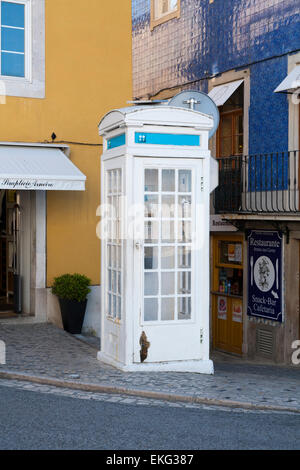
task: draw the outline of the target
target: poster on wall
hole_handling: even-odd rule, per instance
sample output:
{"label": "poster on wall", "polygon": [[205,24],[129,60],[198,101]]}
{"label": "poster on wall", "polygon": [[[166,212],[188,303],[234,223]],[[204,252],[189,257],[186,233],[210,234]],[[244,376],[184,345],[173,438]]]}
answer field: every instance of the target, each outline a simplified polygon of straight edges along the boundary
{"label": "poster on wall", "polygon": [[228,261],[230,262],[234,262],[235,260],[235,244],[228,244]]}
{"label": "poster on wall", "polygon": [[225,297],[220,297],[219,295],[218,300],[218,319],[226,320],[227,318],[227,298]]}
{"label": "poster on wall", "polygon": [[242,244],[240,243],[229,243],[227,246],[227,258],[229,263],[241,263],[242,261]]}
{"label": "poster on wall", "polygon": [[253,230],[247,234],[248,246],[248,296],[247,315],[253,316],[280,322],[283,322],[282,305],[282,233],[278,231],[257,231]]}
{"label": "poster on wall", "polygon": [[242,244],[239,244],[239,243],[235,245],[235,262],[237,263],[241,263],[242,261]]}
{"label": "poster on wall", "polygon": [[238,300],[233,300],[232,303],[232,320],[233,322],[242,323],[242,301]]}

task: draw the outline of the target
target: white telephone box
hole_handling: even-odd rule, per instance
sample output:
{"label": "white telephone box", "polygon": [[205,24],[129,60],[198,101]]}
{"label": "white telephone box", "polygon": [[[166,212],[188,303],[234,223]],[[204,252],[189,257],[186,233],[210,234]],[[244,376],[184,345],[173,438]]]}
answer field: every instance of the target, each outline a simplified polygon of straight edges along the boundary
{"label": "white telephone box", "polygon": [[103,138],[101,223],[102,251],[102,307],[101,350],[98,354],[98,359],[126,371],[187,371],[213,373],[213,364],[209,357],[209,218],[210,192],[215,188],[217,180],[217,166],[208,149],[209,133],[215,125],[213,117],[194,110],[164,105],[139,105],[109,112],[100,122],[99,131]]}

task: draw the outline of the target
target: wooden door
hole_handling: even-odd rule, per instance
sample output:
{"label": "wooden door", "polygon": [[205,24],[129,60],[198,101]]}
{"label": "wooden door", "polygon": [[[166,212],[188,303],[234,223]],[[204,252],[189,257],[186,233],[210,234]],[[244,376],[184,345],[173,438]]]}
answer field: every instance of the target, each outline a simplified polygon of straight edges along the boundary
{"label": "wooden door", "polygon": [[235,235],[219,235],[214,237],[213,244],[213,272],[212,295],[213,329],[213,347],[216,349],[241,355],[242,353],[243,331],[243,237]]}

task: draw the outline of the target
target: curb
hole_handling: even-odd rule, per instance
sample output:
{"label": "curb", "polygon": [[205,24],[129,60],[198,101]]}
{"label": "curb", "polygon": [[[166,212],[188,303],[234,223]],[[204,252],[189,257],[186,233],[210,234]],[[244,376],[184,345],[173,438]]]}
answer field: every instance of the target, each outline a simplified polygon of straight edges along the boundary
{"label": "curb", "polygon": [[94,392],[112,394],[119,394],[131,396],[136,396],[153,399],[170,401],[175,402],[185,402],[198,404],[202,404],[232,408],[238,408],[250,410],[265,411],[274,411],[285,412],[300,413],[300,409],[275,405],[261,405],[245,402],[241,402],[230,400],[222,400],[204,397],[181,395],[134,389],[129,389],[120,387],[106,386],[79,382],[75,382],[47,377],[36,376],[6,371],[0,371],[0,378],[4,379],[24,381],[40,384],[89,392]]}

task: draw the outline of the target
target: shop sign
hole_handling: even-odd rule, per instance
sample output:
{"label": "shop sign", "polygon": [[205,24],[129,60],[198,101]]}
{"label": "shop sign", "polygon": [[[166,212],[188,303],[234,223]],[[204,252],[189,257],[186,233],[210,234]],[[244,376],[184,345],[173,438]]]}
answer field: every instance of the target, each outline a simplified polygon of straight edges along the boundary
{"label": "shop sign", "polygon": [[210,231],[214,231],[214,232],[218,231],[223,232],[228,232],[226,231],[234,232],[238,230],[236,227],[226,220],[222,219],[220,215],[210,215]]}
{"label": "shop sign", "polygon": [[227,318],[227,298],[222,296],[218,296],[218,319],[226,320]]}
{"label": "shop sign", "polygon": [[248,246],[248,300],[247,315],[268,319],[274,321],[283,322],[282,307],[282,233],[278,231],[251,231],[247,234]]}
{"label": "shop sign", "polygon": [[18,179],[1,179],[0,182],[1,188],[16,189],[41,189],[39,188],[46,189],[51,188],[54,186],[52,182],[43,180],[44,181],[36,180],[37,179],[32,180],[24,179],[20,178]]}
{"label": "shop sign", "polygon": [[62,179],[63,177],[59,179],[42,179],[20,178],[0,178],[0,188],[4,189],[13,190],[84,190],[85,186],[85,182],[80,180]]}

